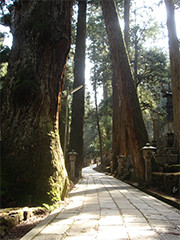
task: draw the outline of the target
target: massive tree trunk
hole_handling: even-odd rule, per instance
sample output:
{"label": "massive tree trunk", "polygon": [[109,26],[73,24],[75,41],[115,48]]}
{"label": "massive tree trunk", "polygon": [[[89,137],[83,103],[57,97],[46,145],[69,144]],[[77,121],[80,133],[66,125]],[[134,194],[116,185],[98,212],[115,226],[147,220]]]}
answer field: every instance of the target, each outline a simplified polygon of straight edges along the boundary
{"label": "massive tree trunk", "polygon": [[13,45],[9,63],[8,75],[6,83],[3,89],[2,98],[3,101],[2,108],[2,184],[4,205],[8,201],[12,201],[13,205],[20,204],[31,204],[52,203],[60,200],[66,195],[69,189],[69,182],[65,167],[63,154],[60,145],[58,125],[58,120],[63,74],[66,61],[70,46],[71,28],[72,1],[60,0],[56,1],[18,1],[11,8],[12,21],[11,30],[13,34]]}
{"label": "massive tree trunk", "polygon": [[122,106],[125,119],[126,122],[126,126],[131,153],[133,157],[134,163],[134,167],[136,175],[139,180],[139,182],[144,179],[144,161],[140,150],[143,146],[148,141],[148,137],[147,133],[143,119],[133,79],[131,72],[129,63],[119,22],[115,5],[114,1],[110,0],[100,0],[109,40],[112,58],[113,67],[119,87],[120,95],[122,99]]}
{"label": "massive tree trunk", "polygon": [[[123,111],[123,105],[122,100],[120,94],[119,86],[117,82],[115,74],[114,74],[112,82],[113,92],[113,139],[112,143],[113,155],[113,163],[114,172],[117,168],[117,157],[119,154],[125,156],[127,156],[127,140],[126,123]],[[124,38],[126,45],[127,52],[128,52],[129,40],[129,16],[130,4],[130,0],[125,0],[124,3]]]}
{"label": "massive tree trunk", "polygon": [[122,99],[120,95],[120,91],[118,82],[117,82],[115,74],[114,74],[112,82],[113,92],[113,138],[112,142],[113,162],[113,170],[116,171],[118,166],[117,160],[117,156],[120,155],[122,155],[126,157],[129,153],[128,143],[128,139],[126,127],[126,120],[123,105]]}
{"label": "massive tree trunk", "polygon": [[85,57],[86,35],[86,8],[87,4],[86,0],[79,0],[78,20],[77,29],[76,46],[74,64],[75,62],[74,71],[74,83],[73,87],[75,88],[81,86],[79,85],[83,85],[83,88],[74,93],[73,97],[72,106],[72,117],[70,137],[69,150],[74,150],[78,153],[75,165],[75,175],[78,179],[81,175],[81,171],[83,166],[84,156],[84,94],[85,90],[84,86],[85,82]]}
{"label": "massive tree trunk", "polygon": [[174,4],[172,0],[164,0],[165,2],[167,13],[167,23],[169,42],[169,53],[170,57],[171,77],[172,88],[173,102],[173,108],[174,126],[174,130],[176,141],[176,147],[175,145],[176,150],[180,153],[180,57],[179,46],[176,31],[174,15]]}

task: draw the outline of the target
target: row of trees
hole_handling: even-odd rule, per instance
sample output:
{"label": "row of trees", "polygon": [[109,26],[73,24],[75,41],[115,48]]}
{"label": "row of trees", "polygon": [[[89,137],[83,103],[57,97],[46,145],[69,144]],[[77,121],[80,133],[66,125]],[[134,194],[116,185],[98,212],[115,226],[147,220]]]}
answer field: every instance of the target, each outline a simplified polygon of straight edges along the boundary
{"label": "row of trees", "polygon": [[[130,33],[130,37],[126,36],[129,23],[127,11],[131,5],[129,5],[129,1],[124,1],[125,5],[120,7],[119,11],[124,8],[124,14],[125,24],[124,35],[126,39],[129,39],[129,42],[125,41],[128,46],[131,68],[132,68],[141,108],[148,132],[151,138],[152,132],[152,120],[158,118],[165,118],[165,113],[162,107],[162,97],[165,91],[169,90],[170,78],[168,59],[165,53],[159,48],[145,48],[145,40],[151,37],[156,41],[157,40],[157,34],[159,26],[149,16],[148,18],[146,23],[142,16],[137,15],[138,10],[133,8],[130,15],[134,15],[135,22],[131,21],[129,33]],[[104,44],[106,41],[104,25],[101,24],[102,20],[100,9],[93,7],[94,16],[89,18],[89,32],[91,43],[94,47],[95,44],[96,51],[91,50],[90,54],[90,58],[94,65],[92,73],[92,83],[94,78],[96,78],[104,85],[109,85],[109,100],[112,100],[111,94],[112,90],[111,84],[106,84],[109,79],[111,82],[114,77],[111,68],[108,68],[108,63],[111,67],[108,45]],[[119,105],[117,88],[115,84],[113,91],[114,109],[113,126],[117,126],[113,131],[114,141],[112,145],[114,154],[114,159],[118,159],[116,157],[121,151],[121,153],[125,150],[120,150],[120,147],[123,149],[127,148],[126,140],[127,138],[127,134],[120,131],[120,122],[122,112]],[[145,6],[140,12],[146,11],[146,15],[148,17],[152,10]],[[103,118],[101,122],[103,126],[101,129],[106,128],[107,124],[103,124]],[[106,139],[103,145],[106,153]],[[100,116],[105,113],[100,110]],[[92,140],[90,145],[92,150],[93,141]],[[137,16],[141,20],[137,22]],[[177,94],[174,98],[180,98]],[[125,143],[124,146],[120,146],[121,143]],[[176,151],[178,151],[178,145],[176,145]],[[96,71],[96,77],[94,73],[94,68]],[[142,25],[138,22],[143,22],[143,25]],[[174,17],[172,13],[170,17]],[[177,114],[175,118],[179,118]],[[124,156],[128,153],[124,152]],[[96,30],[101,28],[101,31]],[[118,108],[120,112],[118,115]],[[177,36],[176,38],[176,44],[177,42]],[[106,62],[104,60],[106,56]],[[112,116],[112,110],[110,114]],[[125,127],[121,127],[122,130]],[[106,72],[110,75],[105,74]],[[177,87],[177,92],[179,91]],[[90,122],[88,118],[88,123]],[[176,132],[176,137],[178,138]],[[97,27],[95,32],[96,25]]]}
{"label": "row of trees", "polygon": [[[86,124],[85,133],[86,139],[85,137],[86,151],[92,156],[98,151],[102,162],[103,160],[102,153],[107,153],[113,146],[113,156],[115,169],[117,165],[117,155],[120,153],[126,155],[131,152],[127,132],[125,124],[125,114],[122,109],[123,104],[119,104],[121,100],[118,91],[115,74],[113,75],[110,52],[105,27],[101,13],[99,9],[98,1],[93,3],[89,4],[89,11],[95,13],[88,16],[88,31],[87,33],[90,41],[89,48],[89,56],[90,60],[93,64],[91,79],[94,88],[95,100],[95,112],[90,106]],[[131,29],[129,38],[129,17],[130,1],[124,1],[124,12],[125,26],[124,35],[129,49],[129,53],[131,60],[131,65],[134,71],[133,72],[134,80],[139,97],[141,109],[146,117],[147,127],[152,119],[153,118],[162,117],[164,114],[161,103],[162,99],[162,92],[168,90],[169,80],[169,73],[168,60],[165,54],[160,49],[154,48],[148,50],[142,47],[145,40],[150,36],[155,39],[155,36],[158,30],[158,26],[156,22],[152,22],[152,24],[147,25],[147,23],[140,26],[135,23]],[[101,108],[106,110],[100,114],[98,113],[97,98],[97,89],[98,85],[103,85],[104,101]],[[97,122],[97,136],[92,130],[95,126],[95,122]],[[143,159],[141,164],[137,163],[136,165],[142,167],[141,171],[143,177]],[[78,162],[83,162],[83,157],[78,156]],[[135,15],[135,21],[137,17],[137,11],[135,8],[134,15]],[[120,11],[122,8],[122,1],[120,1]],[[81,171],[77,162],[77,168]],[[97,149],[97,145],[99,145],[99,152]],[[78,153],[78,147],[75,147]],[[112,101],[113,103],[113,112],[112,109]],[[134,141],[132,141],[133,146],[134,148]],[[151,22],[149,18],[147,22]],[[82,105],[80,101],[78,105]],[[112,132],[114,133],[112,140]],[[140,127],[141,131],[144,128]],[[112,114],[114,116],[112,121]],[[132,127],[130,131],[132,134]],[[142,135],[145,136],[144,131]],[[113,121],[113,130],[112,127],[112,123]],[[72,146],[68,149],[71,150]],[[112,92],[114,93],[112,98]],[[109,105],[109,111],[107,110]]]}
{"label": "row of trees", "polygon": [[[64,80],[70,73],[73,66],[69,66],[65,74],[65,66],[70,47],[71,35],[72,1],[58,1],[14,1],[13,5],[9,8],[11,21],[9,21],[14,40],[9,62],[8,73],[2,89],[2,154],[3,158],[2,167],[3,197],[8,200],[15,201],[22,198],[25,203],[46,202],[57,202],[67,194],[69,189],[69,180],[67,175],[68,161],[65,165],[60,139],[64,139],[63,108],[60,114],[61,127],[59,136],[59,113]],[[107,151],[112,146],[114,166],[116,169],[117,163],[116,157],[119,153],[126,155],[130,153],[133,157],[135,172],[140,182],[144,177],[144,164],[140,149],[148,140],[148,136],[142,115],[142,108],[149,109],[155,112],[157,106],[152,108],[154,102],[161,98],[156,94],[168,75],[168,69],[166,59],[162,53],[156,50],[147,51],[143,49],[143,54],[139,54],[141,34],[146,31],[135,26],[132,34],[129,25],[129,17],[130,1],[124,1],[125,36],[126,44],[125,46],[114,1],[100,1],[103,14],[105,25],[99,12],[99,1],[89,2],[91,14],[88,18],[88,36],[91,42],[88,56],[94,65],[92,72],[92,82],[94,87],[96,107],[94,111],[90,105],[87,111],[88,118],[85,125],[88,130],[93,132],[93,138],[86,129],[85,134],[89,139],[85,138],[85,143],[89,145],[88,151],[95,150],[93,143],[95,136],[95,121],[97,122],[99,139],[100,155],[102,159],[105,142]],[[84,87],[74,94],[72,102],[72,114],[70,132],[69,152],[73,149],[78,153],[76,165],[76,178],[80,177],[84,159]],[[74,61],[74,81],[73,88],[84,85],[86,26],[86,18],[87,0],[78,0],[78,17],[76,43]],[[97,103],[97,88],[99,84],[103,84],[104,99],[100,106],[102,112],[100,115]],[[151,92],[152,84],[156,84],[148,100],[143,96],[142,91]],[[128,48],[131,61],[134,71],[132,75],[127,53]],[[135,48],[134,55],[131,49],[133,40]],[[118,5],[122,10],[122,1],[117,1]],[[139,103],[137,92],[142,96]],[[68,83],[72,86],[70,82],[66,80],[66,88]],[[159,79],[163,80],[159,85]],[[151,30],[150,26],[147,32]],[[137,60],[141,59],[141,63]]]}

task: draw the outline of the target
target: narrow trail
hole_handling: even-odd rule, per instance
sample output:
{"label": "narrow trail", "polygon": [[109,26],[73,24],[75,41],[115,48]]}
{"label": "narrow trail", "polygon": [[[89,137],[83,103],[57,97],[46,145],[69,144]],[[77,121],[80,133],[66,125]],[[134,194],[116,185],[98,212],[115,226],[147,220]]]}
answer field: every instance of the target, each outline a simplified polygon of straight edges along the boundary
{"label": "narrow trail", "polygon": [[62,240],[60,239],[70,240],[126,240],[180,240],[180,211],[177,209],[137,189],[119,180],[93,170],[93,166],[91,166],[83,169],[83,178],[76,184],[74,189],[69,193],[69,203],[61,212],[57,212],[53,214],[47,219],[22,238],[20,240],[28,240],[32,239],[37,240]]}

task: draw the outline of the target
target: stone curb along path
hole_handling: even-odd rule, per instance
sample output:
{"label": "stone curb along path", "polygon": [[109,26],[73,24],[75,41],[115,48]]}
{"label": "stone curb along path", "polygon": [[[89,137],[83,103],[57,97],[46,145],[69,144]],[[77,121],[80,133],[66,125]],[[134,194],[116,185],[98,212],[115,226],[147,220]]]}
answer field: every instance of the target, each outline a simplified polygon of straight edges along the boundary
{"label": "stone curb along path", "polygon": [[83,169],[83,178],[76,184],[74,189],[70,192],[69,199],[69,203],[63,210],[54,212],[22,238],[21,240],[74,240],[143,240],[155,240],[159,239],[164,240],[180,240],[180,211],[177,209],[123,182],[110,176],[94,171],[92,166]]}

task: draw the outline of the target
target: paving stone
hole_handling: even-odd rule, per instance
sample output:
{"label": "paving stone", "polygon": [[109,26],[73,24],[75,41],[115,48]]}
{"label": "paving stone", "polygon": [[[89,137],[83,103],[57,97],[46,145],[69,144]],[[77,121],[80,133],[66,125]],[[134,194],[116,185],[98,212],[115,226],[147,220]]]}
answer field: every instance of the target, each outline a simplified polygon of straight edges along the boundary
{"label": "paving stone", "polygon": [[160,235],[163,240],[179,240],[180,238],[180,234],[178,233],[179,234],[169,233],[165,233]]}
{"label": "paving stone", "polygon": [[97,235],[98,221],[89,220],[87,221],[76,221],[66,233],[69,236],[93,236],[95,237]]}
{"label": "paving stone", "polygon": [[140,235],[138,236],[130,237],[130,240],[157,240],[161,239],[158,235],[154,236],[147,236],[145,237]]}
{"label": "paving stone", "polygon": [[57,223],[52,223],[50,224],[45,228],[41,231],[41,234],[48,234],[55,233],[60,235],[67,231],[69,229],[69,225],[65,225],[59,224],[56,222]]}
{"label": "paving stone", "polygon": [[177,229],[173,227],[167,226],[166,227],[162,226],[157,226],[153,228],[157,231],[157,232],[161,234],[161,233],[170,234],[179,235],[180,237],[180,231]]}
{"label": "paving stone", "polygon": [[78,214],[75,214],[71,213],[73,214],[69,213],[61,213],[63,214],[59,214],[58,218],[61,219],[75,219],[76,218]]}
{"label": "paving stone", "polygon": [[126,222],[126,227],[128,230],[129,231],[139,231],[139,232],[143,230],[143,231],[147,230],[151,230],[152,229],[148,223],[136,223],[128,222],[127,224]]}
{"label": "paving stone", "polygon": [[67,240],[93,240],[97,239],[93,236],[66,236],[66,237],[62,239],[65,240],[63,239]]}
{"label": "paving stone", "polygon": [[83,213],[82,211],[82,213],[76,216],[75,219],[78,220],[88,220],[89,219],[90,220],[95,219],[99,219],[99,214],[97,213],[98,214],[94,213],[95,214],[88,212],[90,213]]}
{"label": "paving stone", "polygon": [[97,240],[113,240],[128,239],[128,235],[125,227],[121,226],[101,226],[98,230]]}
{"label": "paving stone", "polygon": [[155,226],[170,226],[170,222],[167,220],[163,221],[159,219],[148,219],[148,223],[149,221],[150,225]]}
{"label": "paving stone", "polygon": [[129,209],[133,211],[134,210],[136,210],[136,208],[132,205],[129,203],[121,203],[117,202],[118,207],[122,210],[127,209]]}
{"label": "paving stone", "polygon": [[74,221],[74,219],[70,218],[64,219],[56,217],[57,218],[54,218],[52,222],[49,224],[53,224],[56,223],[54,224],[58,223],[60,225],[71,225]]}
{"label": "paving stone", "polygon": [[136,209],[131,210],[133,209],[121,209],[122,214],[125,215],[130,215],[134,216],[135,214],[135,216],[139,215],[142,216],[142,214]]}
{"label": "paving stone", "polygon": [[110,226],[119,225],[123,225],[123,220],[121,216],[120,215],[118,216],[112,216],[114,217],[110,216],[105,216],[100,218],[99,223],[100,226]]}
{"label": "paving stone", "polygon": [[158,220],[162,221],[166,221],[168,219],[166,217],[160,214],[159,214],[155,213],[157,214],[152,214],[148,215],[148,218],[150,221],[154,219],[157,221]]}
{"label": "paving stone", "polygon": [[40,234],[34,238],[32,239],[35,240],[61,240],[62,239],[62,235],[56,234]]}
{"label": "paving stone", "polygon": [[128,229],[128,233],[130,237],[130,239],[139,239],[137,238],[142,239],[149,239],[147,238],[154,239],[158,239],[159,236],[158,236],[156,232],[151,229],[151,230],[138,229],[134,230],[136,229],[129,231]]}
{"label": "paving stone", "polygon": [[124,217],[124,219],[125,223],[129,223],[127,222],[134,223],[146,223],[147,222],[145,218],[141,217],[133,216],[126,216],[128,217]]}

